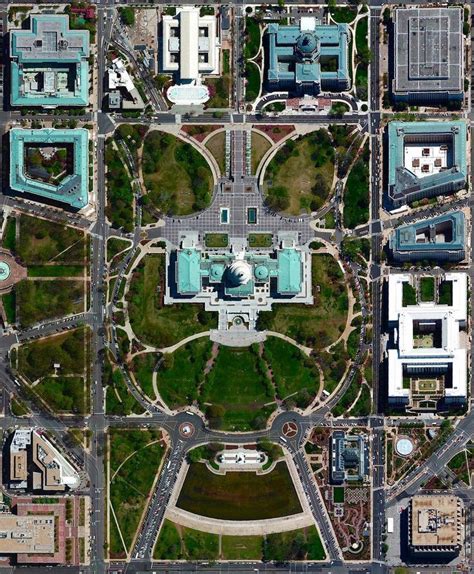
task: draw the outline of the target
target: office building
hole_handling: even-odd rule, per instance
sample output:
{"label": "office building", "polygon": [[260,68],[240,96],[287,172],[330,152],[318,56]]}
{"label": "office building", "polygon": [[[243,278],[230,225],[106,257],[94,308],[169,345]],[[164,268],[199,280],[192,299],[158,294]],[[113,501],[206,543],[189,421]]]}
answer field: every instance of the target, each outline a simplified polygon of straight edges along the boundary
{"label": "office building", "polygon": [[396,8],[394,12],[394,42],[394,76],[392,84],[392,94],[395,101],[401,101],[413,104],[432,104],[447,103],[451,101],[462,101],[464,96],[464,54],[463,7],[409,8]]}
{"label": "office building", "polygon": [[457,262],[465,260],[465,217],[461,210],[411,224],[400,226],[391,233],[389,240],[389,249],[394,260],[398,262],[420,262],[424,261]]}
{"label": "office building", "polygon": [[[10,132],[10,186],[12,190],[40,198],[65,204],[74,209],[84,208],[89,202],[89,133],[87,129],[30,129],[12,128]],[[63,163],[63,171],[57,175],[52,168],[52,163]]]}
{"label": "office building", "polygon": [[299,24],[290,26],[273,23],[269,24],[265,34],[266,82],[266,90],[271,91],[281,91],[299,95],[309,94],[316,95],[322,91],[343,91],[350,88],[350,65],[348,53],[348,46],[350,42],[350,32],[347,24],[324,25],[317,24],[314,17],[302,17]]}
{"label": "office building", "polygon": [[412,497],[408,506],[409,526],[409,547],[412,553],[418,555],[457,554],[462,547],[463,528],[463,505],[461,499],[453,495],[438,495],[434,496],[421,495]]}
{"label": "office building", "polygon": [[200,7],[187,7],[178,8],[174,16],[168,15],[163,15],[161,24],[162,42],[161,72],[173,74],[176,83],[168,89],[167,96],[173,103],[186,105],[206,103],[210,96],[208,88],[202,84],[202,76],[220,75],[220,41],[218,33],[217,20],[215,15],[200,16]]}
{"label": "office building", "polygon": [[361,434],[349,434],[344,431],[334,431],[331,438],[330,447],[330,479],[332,484],[342,484],[346,482],[365,481],[368,477],[369,469],[367,437]]}
{"label": "office building", "polygon": [[456,192],[466,187],[467,180],[467,170],[466,151],[467,131],[465,121],[439,122],[401,122],[395,121],[388,124],[388,197],[391,207],[396,208],[423,199]]}
{"label": "office building", "polygon": [[[466,273],[448,273],[441,277],[432,277],[434,285],[433,301],[423,301],[421,294],[421,279],[417,279],[407,274],[391,274],[388,278],[388,299],[389,347],[387,351],[388,359],[388,402],[394,406],[405,407],[414,411],[436,411],[441,403],[446,406],[458,406],[466,403],[467,393],[467,337],[465,332],[467,320],[468,279]],[[416,302],[408,300],[407,293],[411,289],[418,294]],[[445,302],[439,302],[441,291],[451,294]]]}
{"label": "office building", "polygon": [[47,107],[68,106],[87,106],[89,102],[89,30],[69,30],[69,19],[68,15],[34,14],[30,17],[31,22],[30,29],[15,29],[10,32],[11,82],[11,106]]}

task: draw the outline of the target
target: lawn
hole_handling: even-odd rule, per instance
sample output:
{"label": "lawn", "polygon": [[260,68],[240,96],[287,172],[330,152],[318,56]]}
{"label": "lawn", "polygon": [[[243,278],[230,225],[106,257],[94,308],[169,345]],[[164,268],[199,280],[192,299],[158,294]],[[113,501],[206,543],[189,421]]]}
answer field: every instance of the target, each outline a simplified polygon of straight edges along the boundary
{"label": "lawn", "polygon": [[286,463],[280,461],[271,473],[261,476],[251,472],[232,472],[225,475],[217,475],[210,472],[203,463],[192,463],[190,467],[177,502],[178,507],[191,512],[213,518],[228,520],[257,520],[268,519],[291,515],[301,512],[301,507],[293,484]]}
{"label": "lawn", "polygon": [[159,354],[153,353],[143,353],[145,354],[138,355],[133,358],[131,365],[131,369],[133,372],[137,383],[141,388],[145,394],[153,400],[155,399],[155,394],[153,390],[152,377],[154,369],[159,359]]}
{"label": "lawn", "polygon": [[201,400],[205,403],[210,403],[213,408],[207,410],[211,426],[228,430],[237,430],[244,431],[263,426],[267,418],[267,414],[264,409],[264,405],[274,400],[273,391],[267,373],[265,363],[259,355],[257,345],[246,348],[232,348],[221,346],[216,358],[212,369],[207,376],[203,386]]}
{"label": "lawn", "polygon": [[248,61],[245,66],[246,89],[245,90],[245,100],[248,102],[252,102],[258,97],[260,90],[261,85],[261,81],[260,72],[258,66],[254,62]]}
{"label": "lawn", "polygon": [[84,274],[84,266],[64,265],[40,265],[36,266],[28,266],[28,277],[75,277],[80,276]]}
{"label": "lawn", "polygon": [[110,415],[125,416],[132,414],[143,414],[143,408],[130,393],[127,386],[122,373],[118,368],[114,368],[110,362],[105,360],[103,370],[103,383],[106,388],[106,414]]}
{"label": "lawn", "polygon": [[343,503],[344,501],[344,488],[342,487],[333,487],[333,499],[334,503]]}
{"label": "lawn", "polygon": [[50,262],[83,265],[87,257],[85,236],[82,231],[43,219],[21,215],[19,225],[19,239],[16,245],[15,253],[25,265],[39,265]]}
{"label": "lawn", "polygon": [[221,544],[222,546],[222,558],[225,560],[261,560],[264,540],[263,536],[222,536]]}
{"label": "lawn", "polygon": [[362,390],[359,397],[354,405],[351,409],[350,414],[355,417],[366,416],[370,416],[372,409],[372,400],[370,390],[367,385],[363,385]]}
{"label": "lawn", "polygon": [[12,217],[9,217],[6,224],[4,234],[3,233],[2,246],[6,249],[15,252],[16,250],[16,218]]}
{"label": "lawn", "polygon": [[273,243],[273,235],[270,233],[252,233],[248,235],[248,244],[250,248],[270,248]]}
{"label": "lawn", "polygon": [[130,176],[123,155],[114,146],[111,139],[106,143],[105,154],[105,163],[107,167],[106,179],[107,195],[106,215],[114,228],[121,228],[126,232],[131,232],[134,226],[133,193]]}
{"label": "lawn", "polygon": [[257,132],[253,131],[251,133],[251,157],[252,173],[256,174],[259,165],[264,156],[270,148],[271,144],[266,137]]}
{"label": "lawn", "polygon": [[245,35],[244,52],[244,56],[246,59],[250,59],[256,56],[260,46],[261,36],[261,31],[259,23],[255,19],[250,17],[246,17],[245,24]]}
{"label": "lawn", "polygon": [[87,407],[84,381],[83,377],[67,377],[59,376],[57,377],[49,377],[44,379],[34,387],[35,392],[44,400],[55,413],[85,414],[87,411]]}
{"label": "lawn", "polygon": [[402,306],[416,305],[417,301],[416,290],[407,282],[403,282],[402,293]]}
{"label": "lawn", "polygon": [[364,54],[368,48],[368,18],[366,17],[359,20],[357,24],[356,31],[356,49],[358,54]]}
{"label": "lawn", "polygon": [[343,214],[344,226],[351,229],[368,221],[369,217],[369,165],[370,155],[369,144],[367,141],[359,158],[353,166],[348,176],[344,190],[344,212]]}
{"label": "lawn", "polygon": [[142,341],[160,348],[169,346],[195,333],[205,331],[216,326],[216,316],[210,313],[205,312],[202,305],[178,304],[164,306],[162,300],[165,288],[165,254],[146,255],[134,271],[127,296],[130,321],[135,334]]}
{"label": "lawn", "polygon": [[332,412],[333,416],[336,417],[340,416],[346,413],[347,411],[354,402],[358,395],[361,383],[361,377],[359,372],[353,378],[351,382],[342,397],[340,397],[336,405],[333,407]]}
{"label": "lawn", "polygon": [[452,281],[442,281],[439,286],[439,299],[438,301],[440,305],[443,304],[451,306],[452,304]]}
{"label": "lawn", "polygon": [[130,248],[130,242],[119,238],[112,237],[108,239],[107,244],[107,261],[111,261],[116,255],[126,249]]}
{"label": "lawn", "polygon": [[355,80],[356,89],[358,98],[362,100],[367,100],[368,96],[368,67],[366,63],[360,62],[357,66]]}
{"label": "lawn", "polygon": [[144,205],[153,207],[162,212],[174,215],[185,215],[205,209],[210,204],[213,184],[212,174],[205,158],[191,145],[169,134],[152,130],[144,140],[142,167],[144,183],[148,192],[144,200]]}
{"label": "lawn", "polygon": [[420,298],[422,302],[430,302],[434,301],[435,293],[435,277],[420,277]]}
{"label": "lawn", "polygon": [[293,215],[315,211],[324,205],[331,193],[334,171],[334,164],[335,154],[332,139],[327,130],[322,129],[294,140],[288,140],[279,150],[267,166],[265,174],[264,188],[266,195],[266,201],[271,209]]}
{"label": "lawn", "polygon": [[348,308],[348,299],[346,282],[343,272],[335,259],[326,254],[312,255],[312,279],[314,302],[311,306],[295,304],[285,304],[275,305],[272,311],[259,313],[258,328],[262,330],[269,329],[290,336],[300,343],[317,349],[321,349],[331,344],[338,338],[345,328]]}
{"label": "lawn", "polygon": [[28,327],[38,322],[84,311],[84,281],[71,281],[59,279],[55,281],[29,280],[23,280],[15,286],[17,306],[19,312],[19,320],[20,324],[23,328]]}
{"label": "lawn", "polygon": [[224,248],[228,246],[228,234],[222,233],[209,233],[205,235],[204,241],[207,248]]}
{"label": "lawn", "polygon": [[222,131],[210,137],[206,142],[205,146],[210,152],[216,160],[217,164],[218,164],[221,175],[225,174],[225,133],[226,132]]}
{"label": "lawn", "polygon": [[355,18],[357,14],[357,9],[353,7],[345,6],[341,7],[333,6],[330,10],[331,15],[335,22],[340,23],[348,23],[352,22]]}
{"label": "lawn", "polygon": [[1,296],[1,301],[2,301],[7,320],[12,326],[16,320],[16,291],[14,287],[11,291]]}
{"label": "lawn", "polygon": [[217,78],[208,77],[205,82],[208,87],[211,96],[210,100],[206,103],[206,108],[228,108],[230,104],[230,98],[232,83],[230,55],[230,50],[224,49],[222,52],[222,75]]}
{"label": "lawn", "polygon": [[163,524],[154,551],[154,560],[214,560],[218,558],[219,546],[219,535],[212,534],[177,525],[166,519]]}
{"label": "lawn", "polygon": [[274,337],[270,337],[265,341],[264,351],[264,355],[272,371],[274,380],[279,398],[284,399],[289,397],[301,408],[305,408],[311,401],[315,395],[319,387],[319,374],[314,361],[305,355],[295,346],[281,339]]}
{"label": "lawn", "polygon": [[[127,430],[116,430],[110,434],[111,473],[109,477],[110,485],[110,501],[114,509],[127,549],[130,547],[145,506],[146,500],[165,452],[165,448],[162,442],[149,442],[157,439],[149,432]],[[116,541],[111,541],[111,549],[117,548],[120,544]],[[116,449],[122,454],[119,464]],[[128,433],[132,434],[131,438],[126,437]],[[124,464],[117,470],[120,463]],[[125,457],[123,451],[128,452]]]}
{"label": "lawn", "polygon": [[60,364],[60,372],[62,376],[69,375],[76,375],[83,372],[86,365],[86,347],[87,339],[90,335],[89,329],[80,328],[59,335],[46,338],[20,346],[18,350],[18,372],[32,382],[54,374],[54,364]]}
{"label": "lawn", "polygon": [[465,449],[463,451],[457,454],[449,461],[447,466],[454,472],[457,477],[468,485],[470,485],[470,475],[469,470],[468,463]]}
{"label": "lawn", "polygon": [[325,560],[325,552],[318,532],[315,526],[311,526],[304,529],[286,532],[271,534],[267,536],[264,547],[263,558],[266,561],[273,561],[280,562],[292,560]]}
{"label": "lawn", "polygon": [[172,354],[165,354],[157,374],[157,383],[159,392],[163,400],[172,410],[182,406],[188,405],[198,398],[198,390],[199,384],[204,380],[204,370],[206,363],[210,357],[212,344],[206,336],[191,342],[181,347]]}

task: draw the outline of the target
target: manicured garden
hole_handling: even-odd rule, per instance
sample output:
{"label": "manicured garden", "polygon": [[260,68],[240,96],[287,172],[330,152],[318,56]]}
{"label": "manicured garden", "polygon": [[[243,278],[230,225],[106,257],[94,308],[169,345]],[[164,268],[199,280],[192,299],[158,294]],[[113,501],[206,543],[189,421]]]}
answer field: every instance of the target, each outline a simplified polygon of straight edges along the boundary
{"label": "manicured garden", "polygon": [[160,348],[175,344],[187,336],[216,327],[216,319],[215,314],[205,312],[202,305],[187,304],[163,305],[163,296],[165,289],[165,256],[161,254],[146,255],[134,270],[129,290],[127,294],[129,318],[135,335],[144,342]]}
{"label": "manicured garden", "polygon": [[212,174],[205,158],[191,144],[184,142],[172,135],[158,131],[151,131],[144,140],[142,160],[142,168],[144,183],[148,193],[143,199],[144,207],[154,208],[163,213],[175,215],[185,215],[205,209],[210,203],[213,184]]}
{"label": "manicured garden", "polygon": [[315,211],[322,207],[327,200],[331,192],[334,172],[334,160],[335,156],[332,138],[326,130],[321,129],[294,140],[287,140],[274,156],[266,168],[264,184],[264,188],[266,195],[266,202],[271,209],[293,215]]}
{"label": "manicured garden", "polygon": [[[124,556],[126,551],[130,549],[134,537],[150,491],[165,452],[165,448],[160,432],[152,430],[120,429],[110,429],[109,434],[110,472],[109,478],[110,488],[110,502],[114,512],[110,514],[110,523],[114,523],[114,513],[117,521],[115,529],[111,529],[110,546],[109,550],[111,557],[119,558]],[[117,526],[120,530],[126,547],[125,549],[118,534]]]}
{"label": "manicured garden", "polygon": [[273,389],[267,373],[267,366],[259,354],[258,346],[254,345],[248,348],[232,348],[221,346],[214,362],[213,367],[207,375],[202,391],[201,401],[211,405],[206,411],[213,427],[229,430],[249,430],[264,426],[269,413],[264,404],[273,402],[274,398]]}
{"label": "manicured garden", "polygon": [[420,298],[421,302],[430,302],[434,301],[435,295],[435,277],[421,277],[419,282],[420,292]]}
{"label": "manicured garden", "polygon": [[258,475],[252,472],[232,472],[225,475],[217,475],[210,472],[203,463],[192,463],[190,467],[177,502],[179,508],[201,515],[224,520],[263,520],[296,514],[302,511],[288,468],[284,462],[279,462],[271,473],[263,475]]}
{"label": "manicured garden", "polygon": [[348,176],[344,190],[344,209],[343,216],[344,226],[351,229],[368,222],[369,216],[369,169],[370,153],[368,141],[366,142],[359,157],[353,166]]}

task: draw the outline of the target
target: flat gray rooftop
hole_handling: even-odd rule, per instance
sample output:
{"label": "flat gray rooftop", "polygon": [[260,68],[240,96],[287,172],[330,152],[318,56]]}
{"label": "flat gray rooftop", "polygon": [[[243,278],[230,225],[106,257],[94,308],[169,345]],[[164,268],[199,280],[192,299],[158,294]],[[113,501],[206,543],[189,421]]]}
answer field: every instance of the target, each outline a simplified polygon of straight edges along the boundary
{"label": "flat gray rooftop", "polygon": [[457,7],[450,8],[419,8],[399,9],[395,10],[395,92],[416,92],[463,91],[463,70],[464,66],[463,33],[463,16],[462,9]]}

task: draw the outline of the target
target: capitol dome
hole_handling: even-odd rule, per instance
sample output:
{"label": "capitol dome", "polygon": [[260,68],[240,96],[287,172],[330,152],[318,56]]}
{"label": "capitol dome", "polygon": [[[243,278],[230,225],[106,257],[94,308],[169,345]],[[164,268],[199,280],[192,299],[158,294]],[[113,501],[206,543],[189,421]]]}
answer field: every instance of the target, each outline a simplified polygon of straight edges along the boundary
{"label": "capitol dome", "polygon": [[318,48],[318,43],[317,39],[314,34],[309,32],[305,32],[298,37],[296,46],[299,53],[304,57],[310,57],[315,53]]}
{"label": "capitol dome", "polygon": [[252,269],[250,265],[246,261],[242,260],[236,260],[228,267],[227,272],[227,277],[230,283],[235,286],[244,285],[248,283],[252,278]]}

